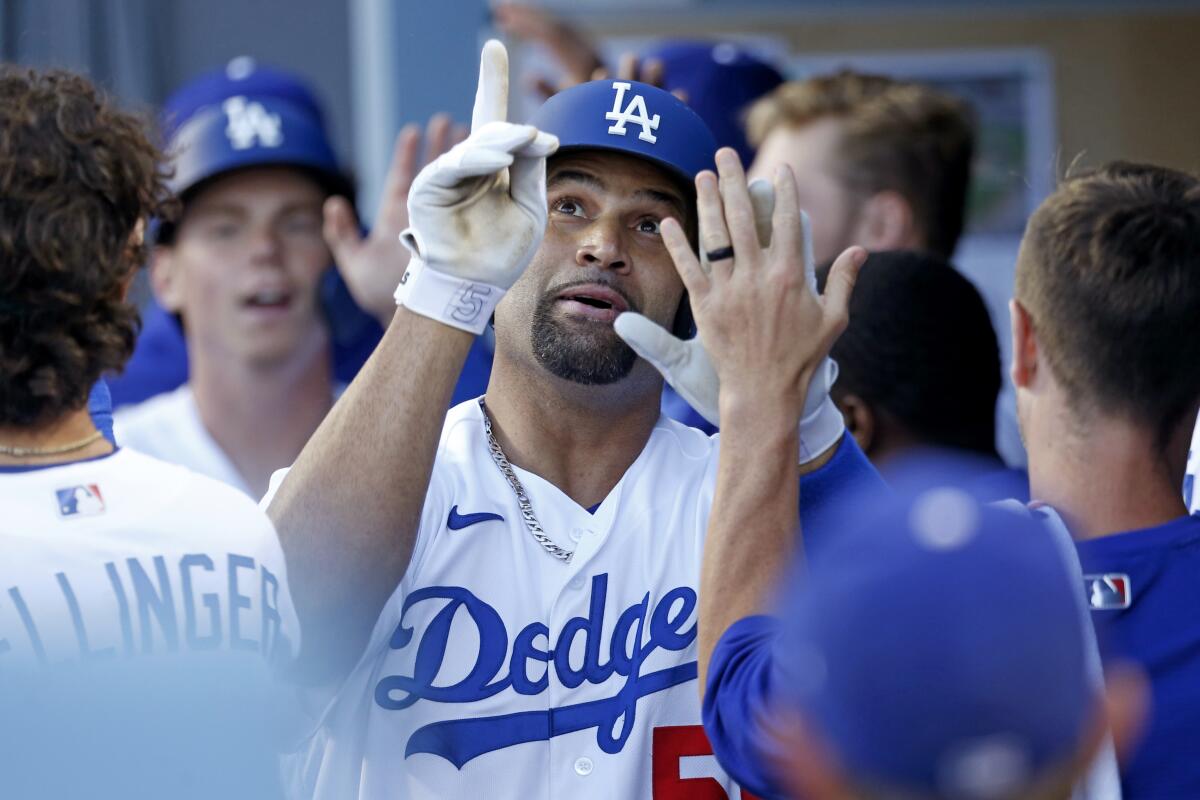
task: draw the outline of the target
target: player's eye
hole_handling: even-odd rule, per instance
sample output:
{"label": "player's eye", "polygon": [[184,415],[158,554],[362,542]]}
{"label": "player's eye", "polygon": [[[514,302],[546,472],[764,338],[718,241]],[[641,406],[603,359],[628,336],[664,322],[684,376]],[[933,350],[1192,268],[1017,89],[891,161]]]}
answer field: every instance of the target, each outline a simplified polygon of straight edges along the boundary
{"label": "player's eye", "polygon": [[321,223],[318,217],[312,214],[302,213],[286,216],[279,227],[284,234],[305,235],[320,233]]}
{"label": "player's eye", "polygon": [[652,217],[645,217],[639,220],[636,227],[639,232],[656,235],[660,234],[660,220]]}
{"label": "player's eye", "polygon": [[576,200],[568,197],[564,197],[553,202],[552,207],[554,211],[572,216],[583,217],[583,211],[582,205]]}
{"label": "player's eye", "polygon": [[241,232],[241,225],[233,221],[221,221],[213,223],[207,227],[207,231],[208,235],[216,239],[224,239],[226,240],[236,238]]}

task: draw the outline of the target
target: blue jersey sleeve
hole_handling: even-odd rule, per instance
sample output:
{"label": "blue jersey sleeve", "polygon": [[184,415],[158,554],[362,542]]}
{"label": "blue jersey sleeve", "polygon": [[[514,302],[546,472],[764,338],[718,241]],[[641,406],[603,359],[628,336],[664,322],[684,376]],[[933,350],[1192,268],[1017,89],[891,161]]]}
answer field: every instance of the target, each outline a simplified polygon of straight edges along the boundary
{"label": "blue jersey sleeve", "polygon": [[802,477],[800,481],[800,510],[801,532],[807,554],[834,534],[830,532],[831,524],[825,521],[834,518],[839,505],[851,498],[860,498],[873,492],[886,492],[891,491],[879,473],[867,458],[852,436],[846,431],[841,440],[837,451],[829,462],[819,469]]}
{"label": "blue jersey sleeve", "polygon": [[709,665],[702,711],[704,727],[718,762],[738,784],[761,798],[779,797],[775,780],[770,773],[765,756],[772,747],[763,725],[764,715],[769,708],[772,655],[779,625],[775,618],[761,615],[739,619],[719,638]]}
{"label": "blue jersey sleeve", "polygon": [[[737,620],[719,639],[709,665],[703,707],[703,723],[717,759],[723,767],[740,785],[763,799],[781,795],[770,772],[767,756],[773,744],[763,724],[771,702],[771,681],[774,653],[779,624],[777,618],[760,615]],[[804,547],[809,553],[836,534],[835,520],[837,507],[852,498],[891,491],[850,434],[846,433],[830,462],[800,480],[800,514]]]}

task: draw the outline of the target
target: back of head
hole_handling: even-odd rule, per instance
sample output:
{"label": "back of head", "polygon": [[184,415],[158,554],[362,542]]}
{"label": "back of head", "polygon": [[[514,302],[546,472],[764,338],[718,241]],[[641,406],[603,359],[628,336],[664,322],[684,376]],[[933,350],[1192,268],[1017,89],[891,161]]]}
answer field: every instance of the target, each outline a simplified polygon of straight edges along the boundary
{"label": "back of head", "polygon": [[1155,166],[1116,162],[1065,180],[1031,217],[1023,241],[1016,274],[1016,297],[1031,317],[1040,351],[1071,397],[1077,413],[1123,417],[1154,432],[1157,447],[1163,451],[1182,424],[1190,425],[1200,399],[1200,335],[1200,180],[1185,173]]}
{"label": "back of head", "polygon": [[819,746],[832,754],[842,778],[864,796],[982,799],[1027,798],[1052,785],[1065,797],[1077,759],[1088,741],[1100,694],[1088,679],[1078,578],[1072,579],[1058,541],[1031,514],[984,505],[953,484],[958,465],[953,461],[925,462],[922,478],[906,491],[845,506],[836,539],[813,556],[810,570],[796,580],[781,609],[782,629],[775,656],[779,722],[796,716]]}
{"label": "back of head", "polygon": [[0,70],[0,426],[43,426],[85,405],[91,387],[103,373],[120,370],[132,351],[138,323],[136,309],[124,301],[125,288],[144,257],[140,231],[150,216],[166,214],[168,193],[161,169],[162,155],[148,138],[142,120],[119,109],[83,77],[60,71],[39,72],[7,66]]}
{"label": "back of head", "polygon": [[843,122],[836,172],[841,183],[853,193],[864,198],[882,191],[894,191],[909,202],[917,228],[924,234],[925,249],[949,259],[963,230],[975,135],[973,114],[963,102],[925,85],[843,70],[837,73],[784,84],[751,106],[747,126],[750,142],[757,148],[774,128],[781,126],[799,127],[829,117]]}
{"label": "back of head", "polygon": [[998,344],[987,308],[975,287],[951,265],[931,254],[902,251],[872,253],[860,272],[850,306],[850,323],[830,353],[841,369],[834,391],[835,398],[852,394],[893,418],[907,436],[925,445],[961,449],[994,456],[995,406],[1002,381]]}

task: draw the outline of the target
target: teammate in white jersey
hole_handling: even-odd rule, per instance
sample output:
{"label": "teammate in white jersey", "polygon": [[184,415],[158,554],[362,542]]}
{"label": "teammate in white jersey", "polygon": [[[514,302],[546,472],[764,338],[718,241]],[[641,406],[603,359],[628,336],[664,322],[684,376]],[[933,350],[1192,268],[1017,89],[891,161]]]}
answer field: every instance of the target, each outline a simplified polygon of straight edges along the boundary
{"label": "teammate in white jersey", "polygon": [[102,373],[121,369],[132,350],[137,311],[123,298],[143,255],[142,233],[147,219],[164,211],[168,194],[159,169],[161,158],[136,117],[118,110],[83,78],[63,72],[40,73],[9,68],[0,71],[0,197],[0,281],[0,557],[0,716],[5,730],[0,751],[0,797],[268,797],[279,789],[272,752],[274,666],[289,661],[299,646],[298,622],[289,595],[283,555],[269,519],[246,496],[214,481],[129,450],[118,450],[97,430],[88,413],[88,393]]}
{"label": "teammate in white jersey", "polygon": [[[181,199],[180,219],[156,225],[150,273],[158,302],[186,328],[188,382],[172,391],[117,411],[114,422],[117,442],[231,484],[257,499],[265,492],[271,473],[293,461],[343,388],[334,371],[354,340],[371,337],[369,319],[350,307],[346,294],[386,325],[394,309],[392,293],[407,254],[396,238],[405,221],[381,217],[369,237],[362,237],[352,204],[353,187],[336,160],[317,99],[299,76],[237,57],[222,70],[199,76],[178,89],[164,104],[164,130],[173,170],[170,187]],[[410,125],[397,139],[398,162],[387,178],[387,192],[404,192],[418,166],[419,131]],[[454,134],[447,116],[431,120],[427,138],[429,155],[441,154]],[[362,269],[361,253],[386,250],[397,263],[392,270]],[[163,309],[149,309],[150,332]]]}
{"label": "teammate in white jersey", "polygon": [[[297,797],[383,797],[663,798],[744,796],[716,765],[701,729],[696,680],[696,588],[714,481],[716,440],[660,416],[661,376],[615,335],[614,320],[625,311],[623,334],[671,369],[716,417],[716,374],[725,380],[721,402],[739,400],[742,437],[762,434],[761,447],[789,447],[817,464],[844,442],[825,472],[845,457],[865,466],[828,401],[828,370],[819,369],[848,295],[848,278],[827,319],[804,280],[800,219],[789,171],[777,175],[776,247],[761,252],[745,176],[732,150],[716,154],[726,202],[718,195],[711,135],[695,115],[671,95],[639,82],[599,81],[551,97],[531,126],[506,123],[507,55],[493,41],[484,47],[471,136],[418,175],[409,197],[411,226],[403,237],[415,256],[398,292],[401,307],[375,353],[268,500],[296,576],[297,603],[311,648],[302,663],[314,683],[331,687],[295,771]],[[697,218],[715,289],[697,298],[702,334],[720,342],[711,365],[700,348],[669,336],[690,326],[683,283],[668,251],[692,258]],[[494,316],[497,348],[487,399],[442,411],[471,340]],[[822,373],[800,433],[755,428],[756,411],[796,401],[797,373]],[[737,285],[726,280],[735,248],[747,269],[771,263]],[[851,250],[836,272],[850,274],[863,254]]]}

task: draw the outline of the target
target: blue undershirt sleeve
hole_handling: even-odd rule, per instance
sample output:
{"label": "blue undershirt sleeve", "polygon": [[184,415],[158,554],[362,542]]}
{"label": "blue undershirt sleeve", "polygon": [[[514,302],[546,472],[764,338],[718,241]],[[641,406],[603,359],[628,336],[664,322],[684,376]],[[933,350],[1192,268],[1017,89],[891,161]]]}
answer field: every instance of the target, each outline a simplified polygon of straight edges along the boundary
{"label": "blue undershirt sleeve", "polygon": [[764,715],[769,707],[774,644],[780,623],[774,617],[759,615],[737,620],[719,639],[710,662],[702,712],[704,727],[718,762],[740,786],[761,798],[775,797],[780,795],[763,754],[770,752],[771,744],[763,725]]}
{"label": "blue undershirt sleeve", "polygon": [[[705,729],[720,765],[744,788],[764,799],[781,795],[767,759],[773,743],[765,727],[766,713],[772,704],[771,685],[780,620],[772,616],[758,615],[737,620],[719,639],[709,665],[702,712]],[[802,477],[799,484],[801,528],[805,551],[809,553],[836,534],[837,507],[848,500],[891,491],[857,444],[847,432],[830,462],[818,470]]]}
{"label": "blue undershirt sleeve", "polygon": [[884,480],[862,451],[853,437],[846,431],[841,440],[837,451],[828,463],[819,469],[801,477],[799,484],[801,533],[806,553],[811,554],[814,547],[837,533],[831,529],[839,505],[851,498],[858,498],[891,491]]}

